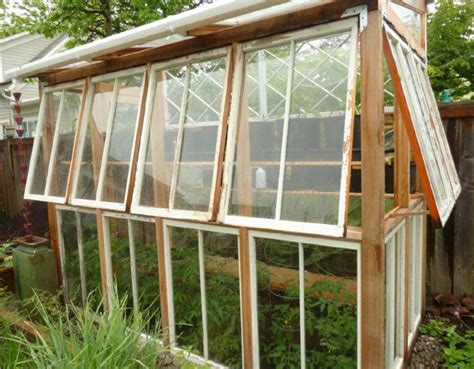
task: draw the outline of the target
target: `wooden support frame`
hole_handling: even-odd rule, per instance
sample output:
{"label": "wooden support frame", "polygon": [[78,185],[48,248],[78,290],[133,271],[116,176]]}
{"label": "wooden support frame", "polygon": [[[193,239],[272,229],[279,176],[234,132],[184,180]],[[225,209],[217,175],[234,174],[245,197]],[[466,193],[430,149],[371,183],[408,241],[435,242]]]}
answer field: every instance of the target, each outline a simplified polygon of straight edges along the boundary
{"label": "wooden support frame", "polygon": [[380,221],[384,216],[384,191],[385,187],[384,178],[385,168],[384,155],[384,90],[383,67],[382,30],[382,15],[379,10],[369,11],[367,28],[361,33],[361,102],[362,106],[361,119],[365,127],[361,133],[362,165],[362,235],[361,258],[361,281],[362,285],[361,298],[361,324],[363,328],[361,340],[361,364],[364,369],[377,369],[385,367],[385,351],[384,347],[385,337],[385,242],[384,228]]}

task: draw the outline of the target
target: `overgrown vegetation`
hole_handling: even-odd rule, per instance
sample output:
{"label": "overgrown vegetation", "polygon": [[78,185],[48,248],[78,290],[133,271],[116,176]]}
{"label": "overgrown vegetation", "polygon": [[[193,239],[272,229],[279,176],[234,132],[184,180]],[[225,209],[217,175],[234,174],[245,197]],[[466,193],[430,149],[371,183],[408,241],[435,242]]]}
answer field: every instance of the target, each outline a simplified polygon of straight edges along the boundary
{"label": "overgrown vegetation", "polygon": [[[76,309],[70,306],[61,306],[58,299],[50,296],[36,295],[26,304],[36,316],[36,320],[47,329],[40,331],[36,340],[31,340],[23,333],[10,327],[11,322],[8,318],[8,313],[0,316],[0,366],[5,369],[22,367],[31,368],[66,368],[70,369],[79,368],[155,368],[163,351],[156,340],[160,337],[156,331],[152,336],[155,340],[142,341],[141,335],[147,323],[145,314],[134,311],[130,313],[126,308],[126,299],[119,299],[115,292],[112,296],[110,309],[106,312],[102,312],[101,304],[95,308],[88,304],[81,309]],[[11,298],[3,294],[0,304],[4,310],[6,301],[11,303]],[[24,317],[25,309],[19,309]]]}
{"label": "overgrown vegetation", "polygon": [[421,333],[433,337],[438,337],[442,339],[445,345],[443,352],[444,361],[442,366],[447,369],[467,369],[474,368],[474,329],[472,328],[464,327],[464,331],[461,335],[457,326],[452,324],[449,324],[441,320],[431,319],[428,323],[421,325],[419,329]]}

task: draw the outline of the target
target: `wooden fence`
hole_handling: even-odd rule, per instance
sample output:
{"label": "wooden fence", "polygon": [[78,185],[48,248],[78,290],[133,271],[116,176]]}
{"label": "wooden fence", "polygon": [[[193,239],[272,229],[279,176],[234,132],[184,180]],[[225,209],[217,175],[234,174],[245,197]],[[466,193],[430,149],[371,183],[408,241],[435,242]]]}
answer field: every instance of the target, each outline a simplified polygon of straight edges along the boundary
{"label": "wooden fence", "polygon": [[452,293],[456,295],[469,294],[474,294],[474,186],[474,100],[462,103],[440,104],[440,109],[448,139],[462,186],[462,191],[451,217],[443,230],[436,230],[432,227],[428,227],[427,252],[427,258],[429,273],[429,290],[433,293]]}

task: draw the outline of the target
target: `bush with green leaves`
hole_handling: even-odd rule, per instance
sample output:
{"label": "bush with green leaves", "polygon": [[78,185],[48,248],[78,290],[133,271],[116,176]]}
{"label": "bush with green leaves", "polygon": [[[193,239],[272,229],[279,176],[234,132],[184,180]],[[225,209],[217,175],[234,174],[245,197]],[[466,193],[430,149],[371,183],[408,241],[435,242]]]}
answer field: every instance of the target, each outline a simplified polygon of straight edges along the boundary
{"label": "bush with green leaves", "polygon": [[457,326],[435,319],[431,319],[429,322],[420,326],[419,331],[424,334],[434,337],[438,337],[442,339],[445,345],[443,349],[443,367],[447,369],[469,369],[474,368],[474,328],[465,327],[464,334],[458,333]]}

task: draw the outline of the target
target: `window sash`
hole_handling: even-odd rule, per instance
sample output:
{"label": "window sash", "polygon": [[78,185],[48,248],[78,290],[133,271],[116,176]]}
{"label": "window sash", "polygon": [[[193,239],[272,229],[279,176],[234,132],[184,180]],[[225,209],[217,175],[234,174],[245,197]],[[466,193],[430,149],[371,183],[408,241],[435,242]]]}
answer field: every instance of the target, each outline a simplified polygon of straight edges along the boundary
{"label": "window sash", "polygon": [[[219,220],[226,224],[238,226],[250,226],[267,229],[275,229],[321,235],[340,236],[344,234],[348,201],[354,110],[356,73],[356,61],[358,41],[358,26],[357,18],[349,18],[322,26],[318,26],[287,34],[283,37],[279,35],[260,40],[253,41],[240,45],[236,58],[236,65],[232,95],[232,102],[229,123],[229,128],[223,184],[219,215]],[[290,115],[292,85],[294,74],[295,42],[326,37],[342,32],[350,32],[350,59],[348,69],[348,86],[345,104],[345,114],[342,161],[337,224],[307,223],[299,221],[281,220],[282,203],[285,173],[286,153]],[[290,67],[287,84],[283,130],[283,135],[280,156],[277,196],[276,219],[251,217],[229,214],[234,162],[236,155],[237,127],[239,120],[242,90],[244,86],[245,72],[245,53],[252,51],[289,44],[289,39],[291,44],[290,61]]]}

